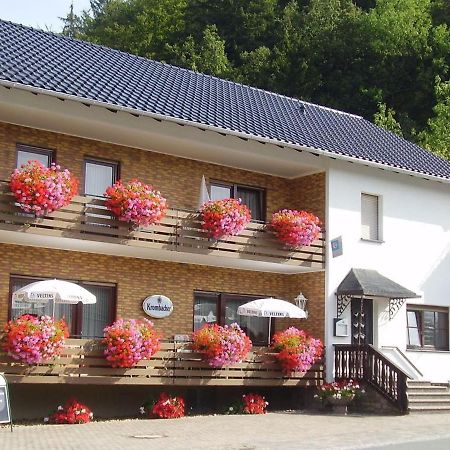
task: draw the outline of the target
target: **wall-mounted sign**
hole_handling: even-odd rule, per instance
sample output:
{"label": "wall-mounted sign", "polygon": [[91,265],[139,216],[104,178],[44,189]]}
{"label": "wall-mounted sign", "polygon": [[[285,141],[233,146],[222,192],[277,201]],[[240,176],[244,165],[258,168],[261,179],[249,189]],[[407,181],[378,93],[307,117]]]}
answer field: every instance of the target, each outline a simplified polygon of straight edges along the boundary
{"label": "wall-mounted sign", "polygon": [[333,258],[339,256],[341,256],[343,253],[342,236],[340,236],[332,240],[331,241],[331,246],[332,254]]}
{"label": "wall-mounted sign", "polygon": [[7,381],[3,374],[0,374],[0,424],[5,423],[11,423],[11,432],[12,430],[12,426],[11,411],[9,401],[9,397]]}
{"label": "wall-mounted sign", "polygon": [[339,337],[344,337],[348,336],[349,332],[348,320],[339,318],[334,318],[334,336]]}
{"label": "wall-mounted sign", "polygon": [[163,318],[168,317],[172,313],[173,309],[173,304],[171,300],[167,297],[163,295],[153,295],[144,299],[142,307],[145,313],[150,316],[154,318]]}

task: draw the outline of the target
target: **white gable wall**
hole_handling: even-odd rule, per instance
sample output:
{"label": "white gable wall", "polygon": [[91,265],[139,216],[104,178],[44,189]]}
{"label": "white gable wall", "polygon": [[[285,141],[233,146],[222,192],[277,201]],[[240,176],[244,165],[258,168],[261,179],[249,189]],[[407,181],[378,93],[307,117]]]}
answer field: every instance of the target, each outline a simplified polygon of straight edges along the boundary
{"label": "white gable wall", "polygon": [[[406,300],[410,303],[450,307],[450,185],[333,160],[328,171],[328,207],[327,230],[328,241],[341,235],[343,240],[343,255],[333,259],[329,249],[327,277],[327,343],[351,343],[351,337],[333,337],[333,318],[337,317],[335,291],[351,268],[373,269],[418,294],[422,298]],[[374,345],[378,347],[385,346],[396,346],[409,358],[430,381],[450,381],[450,352],[424,352],[406,350],[406,303],[390,321],[388,314],[388,301],[384,299],[374,299]],[[381,196],[382,242],[361,241],[361,192]],[[329,345],[328,352],[328,377],[332,376],[333,351]],[[350,305],[342,315],[350,321]]]}

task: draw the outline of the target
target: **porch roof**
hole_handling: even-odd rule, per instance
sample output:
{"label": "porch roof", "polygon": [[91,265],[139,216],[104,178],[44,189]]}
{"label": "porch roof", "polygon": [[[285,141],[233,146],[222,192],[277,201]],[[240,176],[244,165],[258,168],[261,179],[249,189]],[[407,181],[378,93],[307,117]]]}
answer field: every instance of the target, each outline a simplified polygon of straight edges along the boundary
{"label": "porch roof", "polygon": [[367,296],[382,297],[392,299],[397,299],[416,298],[421,296],[402,286],[374,270],[362,269],[354,269],[353,267],[338,287],[336,294],[339,296],[356,296],[360,297]]}

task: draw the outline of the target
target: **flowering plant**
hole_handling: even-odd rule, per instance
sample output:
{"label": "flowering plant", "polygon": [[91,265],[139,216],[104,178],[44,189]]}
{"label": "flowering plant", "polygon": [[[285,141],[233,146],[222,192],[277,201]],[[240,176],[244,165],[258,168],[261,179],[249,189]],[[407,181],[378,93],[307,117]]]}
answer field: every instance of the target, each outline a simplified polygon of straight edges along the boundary
{"label": "flowering plant", "polygon": [[250,210],[246,205],[242,204],[240,200],[229,198],[227,199],[219,200],[207,202],[203,204],[200,210],[202,224],[202,228],[207,231],[209,236],[215,239],[219,239],[226,236],[239,234],[249,222],[251,218]]}
{"label": "flowering plant", "polygon": [[222,326],[215,324],[208,324],[193,333],[192,337],[193,341],[193,349],[202,353],[210,366],[215,367],[220,367],[230,365],[242,361],[250,350],[252,345],[251,341],[237,323],[232,323],[234,324]]}
{"label": "flowering plant", "polygon": [[106,346],[104,352],[106,359],[110,362],[112,367],[131,367],[143,359],[148,359],[160,349],[159,336],[154,329],[153,324],[150,320],[146,319],[139,320],[131,319],[119,319],[110,326],[104,329],[105,336],[103,341]]}
{"label": "flowering plant", "polygon": [[65,339],[69,336],[67,325],[63,319],[56,321],[52,318],[48,316],[37,317],[33,315],[25,314],[15,319],[10,321],[5,325],[1,341],[3,350],[14,359],[31,365],[41,363],[51,358],[58,356],[62,351]]}
{"label": "flowering plant", "polygon": [[52,414],[48,417],[44,418],[44,423],[61,424],[75,424],[88,423],[93,419],[93,414],[90,409],[73,398],[68,401],[67,403],[62,406],[58,406],[57,410]]}
{"label": "flowering plant", "polygon": [[316,396],[323,400],[330,398],[340,399],[343,398],[353,399],[356,395],[366,393],[359,384],[350,379],[351,380],[347,380],[337,381],[323,385],[318,387],[318,392]]}
{"label": "flowering plant", "polygon": [[275,356],[282,366],[284,372],[288,374],[294,371],[304,372],[308,371],[318,358],[322,355],[323,349],[323,345],[320,339],[316,339],[310,336],[304,331],[291,327],[285,330],[275,333],[272,342],[272,349],[277,352]]}
{"label": "flowering plant", "polygon": [[137,226],[148,226],[162,219],[165,215],[167,210],[166,199],[156,190],[151,186],[143,183],[136,178],[124,184],[120,179],[114,185],[107,188],[105,193],[106,201],[106,206],[119,220],[131,223]]}
{"label": "flowering plant", "polygon": [[313,214],[306,211],[301,211],[284,209],[273,214],[270,224],[270,228],[277,238],[284,243],[292,247],[309,246],[318,238],[321,231],[320,222],[319,218]]}
{"label": "flowering plant", "polygon": [[163,392],[160,395],[159,399],[155,402],[151,402],[147,403],[140,407],[140,414],[146,414],[152,417],[163,418],[163,419],[172,418],[179,418],[185,416],[185,402],[183,398],[175,396],[173,397]]}
{"label": "flowering plant", "polygon": [[19,168],[14,170],[10,178],[10,188],[20,206],[24,211],[34,213],[38,217],[67,205],[77,193],[79,184],[78,179],[67,170],[61,170],[60,166],[53,164],[49,167],[44,166],[40,161],[28,161]]}
{"label": "flowering plant", "polygon": [[266,408],[268,404],[264,397],[258,394],[251,393],[242,396],[243,400],[244,407],[243,408],[243,412],[247,414],[266,414]]}

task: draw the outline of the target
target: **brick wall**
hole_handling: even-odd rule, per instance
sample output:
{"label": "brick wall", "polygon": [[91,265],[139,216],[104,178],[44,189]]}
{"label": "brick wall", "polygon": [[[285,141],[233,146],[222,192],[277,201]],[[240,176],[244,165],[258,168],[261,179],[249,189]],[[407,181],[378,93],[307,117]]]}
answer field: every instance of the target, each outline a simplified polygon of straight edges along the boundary
{"label": "brick wall", "polygon": [[[288,275],[239,270],[130,258],[30,247],[0,244],[0,324],[7,319],[9,296],[9,278],[11,274],[41,277],[61,278],[70,280],[117,283],[117,315],[129,318],[144,317],[141,305],[144,298],[152,294],[164,294],[173,300],[174,308],[172,315],[165,319],[155,320],[157,328],[168,337],[174,334],[191,332],[193,325],[193,294],[194,290],[273,296],[292,300],[301,290],[309,300],[308,307],[310,314],[309,320],[292,321],[293,325],[299,326],[322,338],[324,333],[324,311],[325,285],[323,272]],[[277,329],[288,325],[288,322],[276,321]]]}
{"label": "brick wall", "polygon": [[176,208],[196,208],[198,203],[201,178],[204,174],[207,180],[218,180],[264,188],[266,192],[267,218],[273,212],[282,208],[307,208],[323,219],[325,210],[325,174],[316,174],[293,180],[212,164],[92,140],[3,123],[0,123],[0,146],[2,153],[0,164],[0,179],[7,180],[16,163],[16,144],[20,143],[55,150],[57,162],[74,173],[80,180],[80,193],[82,193],[84,184],[83,175],[83,161],[85,157],[96,157],[120,162],[121,177],[126,180],[138,178],[155,186],[168,200],[170,206]]}

